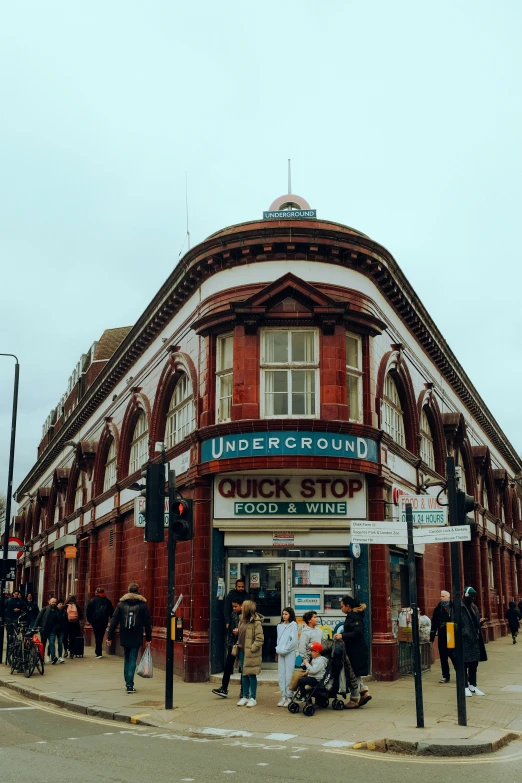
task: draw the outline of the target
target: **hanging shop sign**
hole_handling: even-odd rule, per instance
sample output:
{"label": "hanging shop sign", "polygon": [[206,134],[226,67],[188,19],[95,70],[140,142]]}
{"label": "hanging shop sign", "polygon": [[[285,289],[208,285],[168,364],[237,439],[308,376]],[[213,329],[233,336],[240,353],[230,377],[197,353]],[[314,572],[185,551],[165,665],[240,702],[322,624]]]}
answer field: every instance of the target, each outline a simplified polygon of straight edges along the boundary
{"label": "hanging shop sign", "polygon": [[201,462],[245,457],[266,456],[321,456],[338,457],[378,462],[377,441],[367,438],[323,432],[289,431],[261,433],[251,433],[227,435],[203,441],[201,449]]}
{"label": "hanging shop sign", "polygon": [[366,478],[359,474],[344,473],[331,476],[286,476],[282,475],[256,476],[245,474],[228,474],[215,477],[214,494],[214,517],[218,519],[229,519],[249,517],[297,518],[308,517],[331,517],[355,519],[365,519],[367,506],[366,497]]}

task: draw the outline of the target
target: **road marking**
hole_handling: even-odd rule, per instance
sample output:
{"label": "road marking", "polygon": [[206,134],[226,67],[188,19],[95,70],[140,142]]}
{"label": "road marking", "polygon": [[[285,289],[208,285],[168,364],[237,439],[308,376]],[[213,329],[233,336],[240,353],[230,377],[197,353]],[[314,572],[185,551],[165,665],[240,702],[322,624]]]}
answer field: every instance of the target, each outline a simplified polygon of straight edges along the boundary
{"label": "road marking", "polygon": [[265,736],[265,739],[272,740],[282,741],[286,741],[294,738],[298,735],[293,734],[275,733]]}
{"label": "road marking", "polygon": [[225,770],[224,769],[223,774],[236,774],[236,772],[231,770]]}
{"label": "road marking", "polygon": [[191,728],[190,731],[201,734],[206,734],[219,736],[226,737],[249,737],[253,735],[249,732],[234,729],[216,728],[199,728]]}
{"label": "road marking", "polygon": [[14,707],[0,708],[0,711],[6,711],[25,710],[34,710],[38,708],[36,707],[25,706],[23,707]]}
{"label": "road marking", "polygon": [[291,759],[298,759],[302,757],[298,756],[293,755],[295,756],[290,756]]}
{"label": "road marking", "polygon": [[80,738],[72,737],[67,738],[70,740],[77,740]]}
{"label": "road marking", "polygon": [[115,733],[113,732],[105,732],[104,735],[107,736],[112,735]]}
{"label": "road marking", "polygon": [[37,741],[36,744],[47,744],[47,741]]}
{"label": "road marking", "polygon": [[140,713],[142,714],[137,714],[133,716],[131,716],[130,721],[131,723],[136,724],[137,720],[144,717],[148,717],[151,715],[147,713]]}
{"label": "road marking", "polygon": [[181,779],[181,781],[184,781],[188,783],[192,781],[194,781],[194,779],[190,778],[183,778],[185,779]]}
{"label": "road marking", "polygon": [[322,744],[323,747],[339,748],[344,747],[353,747],[355,743],[353,743],[341,740],[332,740]]}
{"label": "road marking", "polygon": [[259,763],[256,765],[261,766],[268,766],[268,763]]}

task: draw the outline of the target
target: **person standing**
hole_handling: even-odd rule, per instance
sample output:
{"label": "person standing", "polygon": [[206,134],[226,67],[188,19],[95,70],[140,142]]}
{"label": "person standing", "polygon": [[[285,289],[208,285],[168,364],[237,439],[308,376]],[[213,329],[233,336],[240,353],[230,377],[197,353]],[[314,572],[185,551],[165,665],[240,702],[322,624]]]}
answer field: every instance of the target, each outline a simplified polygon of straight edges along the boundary
{"label": "person standing", "polygon": [[[228,694],[228,686],[234,668],[235,662],[239,654],[237,645],[239,617],[241,610],[241,604],[233,600],[232,605],[232,611],[227,629],[226,641],[227,643],[227,656],[225,662],[222,680],[220,687],[211,691],[222,698],[227,698]],[[242,676],[240,682],[240,698],[243,698],[242,685]]]}
{"label": "person standing", "polygon": [[521,614],[517,609],[514,601],[509,601],[509,607],[505,614],[505,618],[508,622],[510,630],[512,636],[513,644],[517,644],[517,637],[519,629],[519,623],[522,618]]}
{"label": "person standing", "polygon": [[463,594],[462,611],[462,628],[463,656],[466,673],[466,683],[465,694],[470,697],[475,695],[482,696],[486,694],[477,688],[477,672],[479,661],[487,661],[487,655],[482,635],[480,614],[474,602],[476,598],[476,591],[471,587],[466,587]]}
{"label": "person standing", "polygon": [[34,599],[32,594],[28,592],[25,604],[25,610],[28,616],[29,622],[29,629],[31,630],[35,627],[37,618],[39,613],[39,608],[37,603]]}
{"label": "person standing", "polygon": [[230,617],[232,613],[233,609],[232,605],[234,602],[242,605],[244,601],[251,600],[251,595],[245,590],[245,581],[244,577],[238,578],[235,583],[235,588],[230,591],[229,592],[225,599],[224,606],[224,612],[225,624],[227,629],[230,622]]}
{"label": "person standing", "polygon": [[152,639],[152,628],[150,615],[146,600],[139,592],[139,585],[135,583],[129,583],[128,593],[122,596],[112,617],[108,633],[107,644],[110,648],[117,626],[120,630],[120,643],[124,649],[124,677],[127,693],[135,693],[134,677],[139,649],[142,645],[144,632],[146,637],[145,646],[149,646]]}
{"label": "person standing", "polygon": [[67,636],[68,640],[67,644],[71,660],[75,654],[75,640],[82,636],[80,621],[82,618],[82,613],[76,599],[76,595],[72,595],[66,600],[65,609],[68,621]]}
{"label": "person standing", "polygon": [[102,650],[103,640],[108,624],[114,613],[114,609],[111,602],[105,594],[104,588],[98,587],[95,592],[95,595],[87,605],[86,614],[87,620],[92,626],[95,638],[95,658],[102,659]]}
{"label": "person standing", "polygon": [[261,672],[262,652],[264,637],[262,625],[262,616],[256,613],[256,604],[252,601],[248,600],[243,602],[238,631],[238,644],[240,655],[240,664],[242,669],[243,695],[237,703],[239,706],[256,707],[257,683],[257,675]]}
{"label": "person standing", "polygon": [[522,617],[522,598],[518,603],[518,609]]}
{"label": "person standing", "polygon": [[68,629],[68,620],[65,608],[65,603],[63,599],[59,599],[57,606],[59,614],[59,620],[56,629],[56,637],[58,652],[58,662],[63,663],[65,662],[64,658],[67,654],[65,647],[67,641]]}
{"label": "person standing", "polygon": [[16,622],[23,612],[25,611],[26,607],[25,603],[21,596],[20,592],[18,590],[14,590],[12,596],[7,601],[5,612],[5,617],[7,621]]}
{"label": "person standing", "polygon": [[450,682],[450,676],[449,659],[455,667],[454,651],[447,648],[447,633],[446,624],[453,621],[453,604],[450,599],[450,593],[445,590],[441,590],[440,595],[440,601],[434,610],[431,622],[430,642],[433,643],[437,636],[438,642],[438,646],[442,675],[438,683],[443,684]]}
{"label": "person standing", "polygon": [[296,655],[297,635],[297,626],[295,612],[292,607],[286,607],[282,613],[281,621],[277,627],[277,639],[276,652],[278,656],[278,681],[281,694],[281,698],[276,706],[280,707],[288,706],[291,699],[290,685],[294,671]]}
{"label": "person standing", "polygon": [[357,601],[350,596],[344,596],[340,603],[342,612],[346,615],[342,633],[335,634],[334,638],[343,641],[359,687],[360,698],[359,707],[363,706],[372,699],[368,686],[364,682],[362,678],[368,675],[368,650],[364,635],[364,613],[367,606]]}
{"label": "person standing", "polygon": [[[54,597],[50,597],[48,606],[41,610],[36,620],[35,626],[40,629],[40,638],[43,645],[46,663],[52,662],[53,664],[57,662],[55,645],[56,633],[56,627],[59,623],[59,614],[57,606],[57,599]],[[48,642],[50,648],[46,654],[46,648]]]}

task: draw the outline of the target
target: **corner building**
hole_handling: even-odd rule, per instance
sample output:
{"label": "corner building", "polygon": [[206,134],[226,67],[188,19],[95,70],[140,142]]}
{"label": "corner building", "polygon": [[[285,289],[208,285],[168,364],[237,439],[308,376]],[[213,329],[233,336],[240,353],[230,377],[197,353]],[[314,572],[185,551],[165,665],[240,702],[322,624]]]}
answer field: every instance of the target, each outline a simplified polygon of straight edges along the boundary
{"label": "corner building", "polygon": [[[58,406],[48,415],[35,465],[17,490],[18,510],[13,530],[29,547],[19,564],[19,582],[32,588],[42,603],[52,594],[75,593],[83,607],[100,584],[115,601],[135,579],[148,599],[154,626],[153,652],[159,665],[164,661],[167,569],[166,545],[145,543],[135,484],[146,461],[161,460],[154,444],[163,442],[181,494],[194,500],[195,538],[177,548],[176,595],[184,594],[178,613],[184,620],[184,640],[175,644],[176,671],[189,681],[204,681],[223,666],[223,595],[242,574],[265,619],[264,663],[274,666],[276,625],[284,606],[293,604],[299,616],[312,607],[333,627],[342,619],[339,598],[348,593],[368,603],[367,628],[373,676],[387,680],[398,677],[397,621],[400,608],[409,604],[406,547],[350,545],[351,520],[397,520],[400,493],[417,493],[424,481],[444,480],[446,455],[454,454],[462,487],[476,499],[472,540],[462,545],[463,581],[476,587],[489,641],[507,633],[503,616],[509,600],[519,600],[522,588],[520,460],[389,252],[365,235],[338,223],[289,215],[253,221],[220,230],[186,254],[133,327],[108,330],[81,359]],[[431,614],[442,588],[451,589],[449,543],[416,547],[420,606]],[[293,196],[275,201],[278,210],[286,200],[304,211],[309,205]]]}

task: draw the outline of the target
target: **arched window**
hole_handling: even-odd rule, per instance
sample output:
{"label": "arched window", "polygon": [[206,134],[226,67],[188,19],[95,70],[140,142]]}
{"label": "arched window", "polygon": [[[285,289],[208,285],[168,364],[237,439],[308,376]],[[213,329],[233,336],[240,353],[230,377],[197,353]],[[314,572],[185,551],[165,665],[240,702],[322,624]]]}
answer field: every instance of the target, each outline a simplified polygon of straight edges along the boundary
{"label": "arched window", "polygon": [[129,475],[138,470],[147,461],[148,449],[148,424],[145,412],[141,411],[135,425],[131,444],[129,464]]}
{"label": "arched window", "polygon": [[420,456],[424,463],[433,470],[435,470],[435,458],[433,438],[427,414],[424,409],[421,414],[420,427],[421,442],[420,447]]}
{"label": "arched window", "polygon": [[60,519],[60,512],[61,498],[60,493],[57,493],[55,504],[54,513],[54,518],[53,520],[54,524],[58,523]]}
{"label": "arched window", "polygon": [[165,445],[167,449],[170,448],[185,438],[195,428],[195,415],[192,385],[187,375],[183,374],[179,379],[172,395],[167,414],[165,433]]}
{"label": "arched window", "polygon": [[482,499],[483,505],[486,511],[490,510],[489,509],[488,494],[486,480],[484,477],[483,482],[483,486]]}
{"label": "arched window", "polygon": [[116,480],[117,452],[115,439],[113,438],[110,444],[105,465],[103,488],[103,492],[107,491],[115,484]]}
{"label": "arched window", "polygon": [[74,505],[73,510],[79,509],[83,504],[83,476],[81,471],[80,471],[77,482],[75,490],[74,501]]}
{"label": "arched window", "polygon": [[394,441],[405,448],[405,439],[404,416],[397,388],[392,376],[389,373],[386,377],[384,387],[384,393],[381,405],[381,426],[384,431],[387,432]]}

